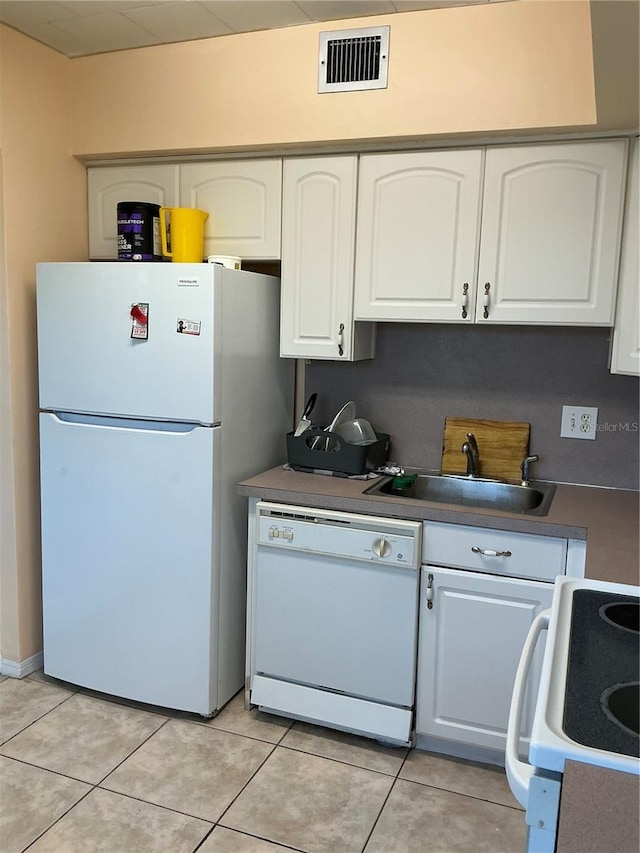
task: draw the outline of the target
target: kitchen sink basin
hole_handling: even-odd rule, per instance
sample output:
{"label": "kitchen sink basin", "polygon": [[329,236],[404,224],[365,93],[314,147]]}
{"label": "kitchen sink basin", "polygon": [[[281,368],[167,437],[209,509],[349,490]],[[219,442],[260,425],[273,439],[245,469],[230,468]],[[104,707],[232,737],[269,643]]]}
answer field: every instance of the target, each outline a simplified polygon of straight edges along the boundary
{"label": "kitchen sink basin", "polygon": [[407,487],[399,488],[395,485],[393,476],[366,489],[365,494],[385,495],[429,502],[444,503],[474,508],[480,508],[542,516],[547,515],[555,490],[555,484],[537,483],[525,486],[486,479],[430,474],[418,474],[416,479]]}

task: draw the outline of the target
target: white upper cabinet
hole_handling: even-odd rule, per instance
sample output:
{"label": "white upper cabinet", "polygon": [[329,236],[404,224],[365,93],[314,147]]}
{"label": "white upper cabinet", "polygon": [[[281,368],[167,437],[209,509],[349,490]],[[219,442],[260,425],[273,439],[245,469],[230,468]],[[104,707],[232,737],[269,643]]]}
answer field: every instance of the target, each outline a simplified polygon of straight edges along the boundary
{"label": "white upper cabinet", "polygon": [[281,203],[282,159],[199,162],[180,166],[180,206],[198,208],[210,213],[205,225],[205,255],[229,255],[249,259],[279,259],[281,238]]}
{"label": "white upper cabinet", "polygon": [[373,357],[374,327],[370,324],[354,324],[353,319],[353,271],[355,244],[357,156],[324,156],[313,158],[288,159],[284,162],[281,289],[281,355],[285,356],[348,361]]}
{"label": "white upper cabinet", "polygon": [[357,319],[525,324],[612,325],[613,321],[623,204],[626,151],[626,140],[487,148],[485,161],[481,150],[386,154],[361,157],[356,264],[355,315]]}
{"label": "white upper cabinet", "polygon": [[486,159],[476,318],[476,322],[612,326],[617,277],[625,178],[626,142],[622,140],[487,149]]}
{"label": "white upper cabinet", "polygon": [[211,254],[238,256],[244,259],[280,259],[280,241],[282,164],[280,159],[202,162],[179,165],[140,165],[93,167],[88,169],[89,223],[89,246],[91,259],[114,259],[118,258],[116,208],[119,201],[144,201],[170,207],[175,206],[198,208],[210,213],[205,225],[204,257]]}
{"label": "white upper cabinet", "polygon": [[135,166],[97,167],[88,169],[89,232],[89,258],[112,260],[118,258],[117,230],[117,203],[125,201],[156,203],[161,206],[176,206],[178,202],[178,165],[136,165]]}
{"label": "white upper cabinet", "polygon": [[639,213],[640,201],[640,143],[637,137],[633,143],[631,154],[621,260],[618,297],[612,349],[611,372],[640,376],[640,274],[639,251],[640,217]]}
{"label": "white upper cabinet", "polygon": [[417,321],[422,320],[472,322],[476,280],[483,151],[469,150],[369,155],[361,157],[358,205],[358,221],[355,284],[355,317],[368,319]]}

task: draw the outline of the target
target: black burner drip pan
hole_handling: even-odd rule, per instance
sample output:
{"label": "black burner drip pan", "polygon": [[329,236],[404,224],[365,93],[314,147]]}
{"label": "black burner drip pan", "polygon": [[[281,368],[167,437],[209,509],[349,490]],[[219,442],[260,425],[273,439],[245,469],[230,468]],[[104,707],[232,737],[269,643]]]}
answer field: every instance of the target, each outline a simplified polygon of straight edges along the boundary
{"label": "black burner drip pan", "polygon": [[640,598],[592,590],[583,589],[574,591],[572,599],[571,629],[563,726],[565,734],[582,745],[607,751],[636,757],[640,756],[640,736],[638,732],[638,698],[640,694],[640,635],[638,631],[638,617]]}

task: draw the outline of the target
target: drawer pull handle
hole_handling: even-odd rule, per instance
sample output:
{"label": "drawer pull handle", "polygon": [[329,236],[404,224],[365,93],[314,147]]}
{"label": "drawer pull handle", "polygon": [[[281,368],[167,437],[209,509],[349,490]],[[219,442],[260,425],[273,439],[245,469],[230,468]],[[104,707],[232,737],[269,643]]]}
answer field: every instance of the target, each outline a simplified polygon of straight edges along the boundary
{"label": "drawer pull handle", "polygon": [[512,552],[507,550],[505,551],[499,551],[488,549],[483,549],[477,546],[472,546],[471,550],[473,553],[491,557],[508,557],[512,556]]}

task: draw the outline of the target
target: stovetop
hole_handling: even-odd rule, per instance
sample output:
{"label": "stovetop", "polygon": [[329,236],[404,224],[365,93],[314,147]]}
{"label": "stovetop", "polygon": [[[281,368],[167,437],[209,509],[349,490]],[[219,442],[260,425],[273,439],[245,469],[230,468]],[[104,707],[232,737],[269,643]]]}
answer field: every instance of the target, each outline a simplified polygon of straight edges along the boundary
{"label": "stovetop", "polygon": [[573,594],[563,729],[570,738],[580,744],[625,755],[640,757],[640,737],[638,733],[638,700],[640,696],[640,661],[638,623],[640,598],[588,589],[576,589]]}
{"label": "stovetop", "polygon": [[562,772],[567,759],[640,775],[638,723],[638,695],[640,688],[640,637],[637,628],[640,587],[592,580],[563,577],[556,580],[529,751],[529,763],[541,771]]}

